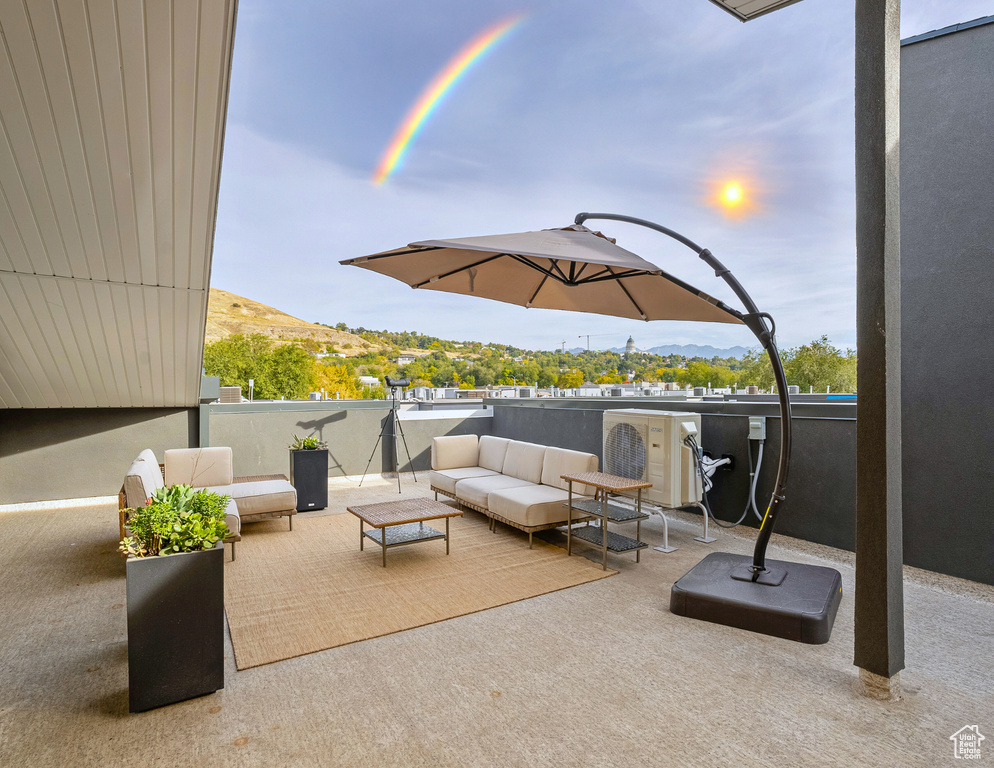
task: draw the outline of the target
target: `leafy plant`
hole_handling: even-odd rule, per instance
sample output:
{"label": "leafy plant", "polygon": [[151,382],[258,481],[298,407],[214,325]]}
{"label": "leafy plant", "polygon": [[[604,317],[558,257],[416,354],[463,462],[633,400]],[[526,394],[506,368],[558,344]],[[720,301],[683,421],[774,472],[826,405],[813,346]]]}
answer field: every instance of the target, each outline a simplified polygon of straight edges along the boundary
{"label": "leafy plant", "polygon": [[327,444],[321,441],[315,436],[302,437],[295,435],[292,438],[292,442],[288,447],[292,450],[313,450],[326,448]]}
{"label": "leafy plant", "polygon": [[188,485],[178,484],[173,486],[156,490],[145,507],[127,510],[129,527],[132,535],[121,541],[120,550],[132,557],[162,556],[183,552],[190,552],[210,549],[230,533],[225,521],[225,513],[230,497],[203,489],[195,490]]}

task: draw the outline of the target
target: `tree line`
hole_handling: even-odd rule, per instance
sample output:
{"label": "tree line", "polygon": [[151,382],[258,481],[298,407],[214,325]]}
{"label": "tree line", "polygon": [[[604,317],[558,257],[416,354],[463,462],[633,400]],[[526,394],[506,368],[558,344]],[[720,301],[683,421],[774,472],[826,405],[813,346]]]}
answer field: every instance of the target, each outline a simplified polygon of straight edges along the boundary
{"label": "tree line", "polygon": [[[754,385],[768,391],[775,382],[766,352],[752,350],[742,358],[686,358],[679,355],[660,356],[648,353],[533,351],[476,342],[450,342],[413,333],[389,333],[337,327],[357,334],[382,348],[349,358],[316,358],[312,353],[320,348],[312,341],[277,343],[260,334],[234,336],[205,345],[204,365],[207,375],[219,376],[223,386],[240,386],[247,394],[249,378],[255,381],[254,396],[259,399],[305,399],[309,392],[325,390],[329,397],[354,398],[384,397],[384,387],[361,385],[358,376],[408,378],[413,386],[476,388],[497,385],[575,388],[585,384],[614,384],[629,381],[674,382],[681,386],[742,387]],[[811,343],[779,352],[790,384],[797,384],[802,391],[856,392],[856,351],[840,351],[824,335]],[[403,349],[432,350],[403,367],[394,361]]]}

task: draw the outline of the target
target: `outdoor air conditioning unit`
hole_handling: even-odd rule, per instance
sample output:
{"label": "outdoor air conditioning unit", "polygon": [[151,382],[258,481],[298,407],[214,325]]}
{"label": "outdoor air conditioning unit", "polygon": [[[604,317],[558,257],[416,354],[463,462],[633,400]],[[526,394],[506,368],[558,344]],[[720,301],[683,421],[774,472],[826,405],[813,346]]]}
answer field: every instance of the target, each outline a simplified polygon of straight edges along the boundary
{"label": "outdoor air conditioning unit", "polygon": [[701,414],[641,409],[612,409],[603,412],[603,471],[609,474],[652,483],[652,488],[642,490],[642,498],[666,508],[680,507],[699,503],[702,498],[702,482],[691,448],[683,442],[688,434],[693,434],[700,442]]}

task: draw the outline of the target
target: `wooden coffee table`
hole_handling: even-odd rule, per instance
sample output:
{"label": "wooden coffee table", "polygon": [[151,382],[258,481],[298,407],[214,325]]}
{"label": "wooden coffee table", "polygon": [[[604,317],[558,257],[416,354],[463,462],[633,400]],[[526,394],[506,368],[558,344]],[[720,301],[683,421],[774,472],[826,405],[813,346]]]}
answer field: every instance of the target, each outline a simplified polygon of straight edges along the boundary
{"label": "wooden coffee table", "polygon": [[[449,552],[449,518],[463,515],[462,511],[432,499],[418,498],[348,507],[348,511],[360,519],[360,550],[364,550],[364,540],[367,536],[382,548],[382,565],[386,568],[386,550],[391,547],[445,538],[447,556]],[[445,518],[445,534],[427,525],[425,521]],[[365,530],[364,525],[372,526],[372,530]]]}

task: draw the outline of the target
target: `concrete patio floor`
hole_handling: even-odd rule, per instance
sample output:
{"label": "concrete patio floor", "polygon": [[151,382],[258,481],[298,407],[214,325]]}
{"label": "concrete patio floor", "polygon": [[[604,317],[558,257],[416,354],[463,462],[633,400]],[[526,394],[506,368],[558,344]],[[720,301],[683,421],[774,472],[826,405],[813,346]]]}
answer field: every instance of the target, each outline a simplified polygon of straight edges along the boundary
{"label": "concrete patio floor", "polygon": [[[954,764],[952,734],[968,724],[987,736],[980,765],[994,761],[994,588],[908,568],[906,574],[907,669],[902,673],[903,700],[878,702],[855,694],[851,554],[774,535],[769,556],[836,567],[843,574],[844,597],[831,641],[823,646],[802,645],[674,616],[667,611],[671,583],[711,551],[751,552],[751,532],[717,531],[718,541],[707,546],[692,539],[701,532],[700,518],[678,512],[671,516],[672,555],[646,550],[638,566],[632,555],[609,558],[615,577],[440,623],[237,673],[227,636],[225,688],[215,694],[139,715],[127,713],[127,658],[124,565],[116,550],[117,509],[109,505],[0,512],[0,561],[4,566],[0,613],[0,766],[272,765],[527,766],[557,765],[924,766]],[[375,477],[358,489],[353,478],[333,483],[327,514],[342,513],[349,503],[397,499],[396,479]],[[403,495],[428,495],[427,477],[403,477]],[[653,545],[662,543],[662,524],[655,518],[643,525],[643,537]],[[526,548],[525,535],[499,526],[497,535],[518,537]],[[554,532],[544,536],[555,543],[565,538]]]}

